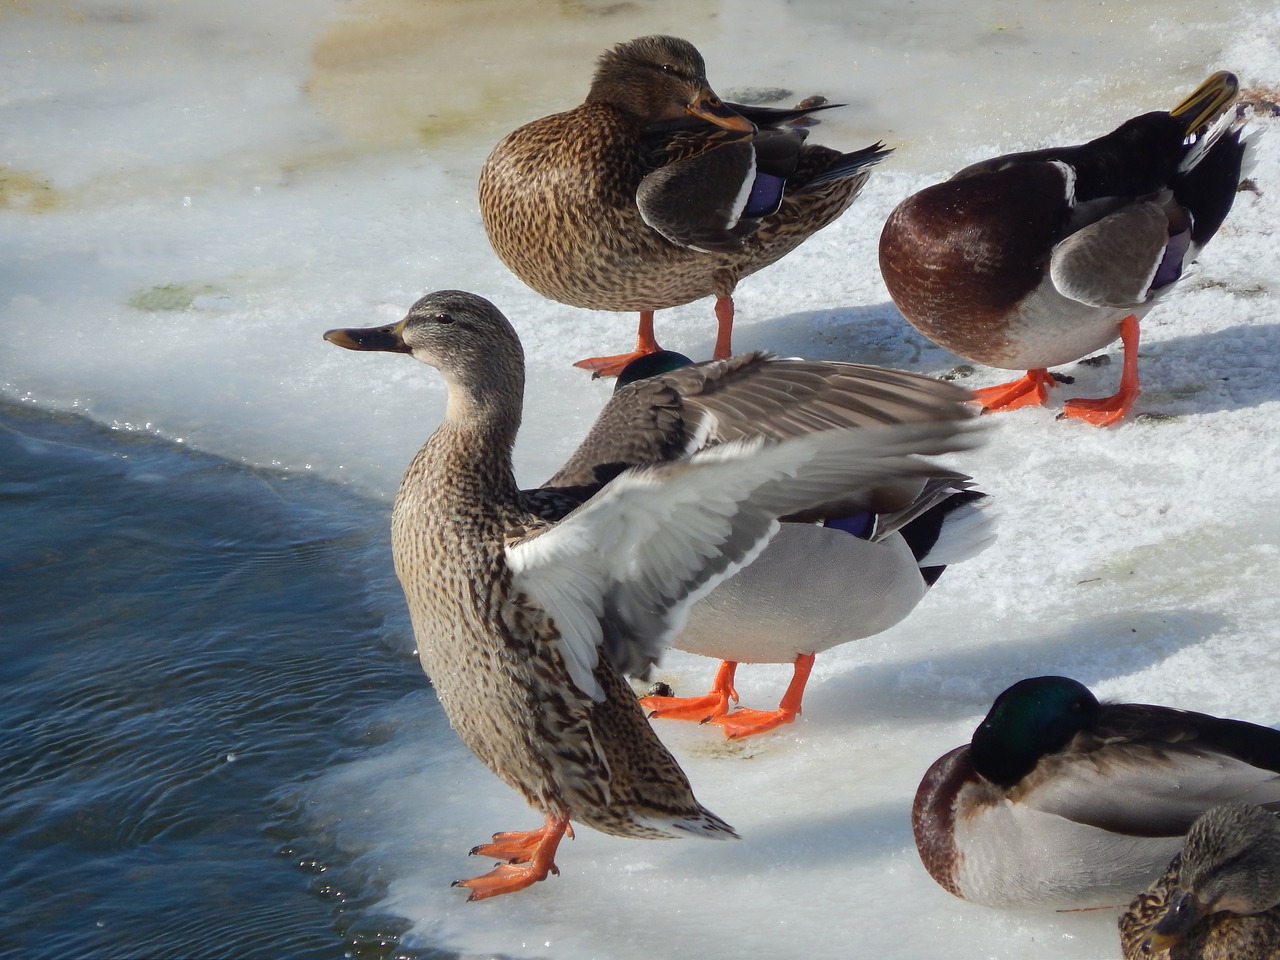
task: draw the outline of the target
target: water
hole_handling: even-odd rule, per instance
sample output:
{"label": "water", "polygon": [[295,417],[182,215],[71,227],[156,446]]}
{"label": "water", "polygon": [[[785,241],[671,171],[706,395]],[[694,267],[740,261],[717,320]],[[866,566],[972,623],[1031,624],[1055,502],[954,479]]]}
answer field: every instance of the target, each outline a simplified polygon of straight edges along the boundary
{"label": "water", "polygon": [[394,605],[383,507],[316,480],[238,466],[152,439],[6,403],[0,405],[0,572],[4,702],[0,707],[0,888],[7,903],[0,915],[0,953],[26,957],[338,957],[358,938],[377,956],[378,917],[349,912],[376,899],[378,883],[330,856],[322,836],[303,831],[296,785],[385,739],[379,709],[422,687],[402,620],[381,611]]}
{"label": "water", "polygon": [[[423,955],[605,957],[751,952],[771,956],[996,957],[1116,955],[1114,915],[984,910],[948,897],[921,870],[905,813],[924,767],[967,736],[998,690],[1026,674],[1069,673],[1105,695],[1276,723],[1277,416],[1280,136],[1265,137],[1256,181],[1176,295],[1143,322],[1141,419],[1109,432],[1052,422],[1057,405],[1000,419],[986,448],[955,459],[1004,509],[1000,540],[979,562],[953,567],[910,619],[887,633],[819,657],[801,721],[758,741],[729,746],[705,727],[660,726],[703,801],[744,833],[738,844],[632,843],[584,831],[561,851],[562,875],[520,895],[468,907],[448,882],[484,870],[465,853],[494,830],[534,827],[539,819],[456,743],[417,665],[387,546],[388,497],[444,401],[438,378],[403,357],[352,355],[320,340],[322,329],[391,321],[425,289],[464,286],[497,301],[521,332],[531,369],[517,475],[534,485],[554,471],[609,394],[569,365],[627,342],[633,319],[570,309],[539,299],[497,265],[477,223],[474,178],[487,148],[517,123],[578,101],[596,54],[614,41],[657,30],[686,35],[701,47],[718,93],[776,84],[850,104],[826,115],[814,138],[849,150],[883,137],[899,147],[846,216],[795,254],[740,286],[735,346],[947,373],[958,361],[905,327],[874,270],[878,227],[901,197],[984,155],[1098,134],[1138,111],[1171,106],[1214,68],[1232,67],[1248,84],[1280,80],[1280,4],[1022,3],[667,2],[558,4],[305,0],[292,4],[75,0],[0,8],[0,629],[4,777],[0,781],[0,953],[31,957]],[[693,356],[709,353],[713,328],[705,301],[658,314],[659,338]],[[738,688],[754,707],[777,701],[786,669],[743,668]],[[1100,396],[1114,389],[1117,363],[1063,368],[1078,379],[1067,395]],[[663,668],[681,692],[705,686],[715,665],[681,654]]]}

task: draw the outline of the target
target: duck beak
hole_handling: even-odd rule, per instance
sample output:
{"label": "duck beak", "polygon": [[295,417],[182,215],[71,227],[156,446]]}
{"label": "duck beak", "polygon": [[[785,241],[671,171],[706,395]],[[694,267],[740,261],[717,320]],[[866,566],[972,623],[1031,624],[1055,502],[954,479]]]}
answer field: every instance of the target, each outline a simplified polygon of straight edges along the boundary
{"label": "duck beak", "polygon": [[1142,951],[1147,955],[1170,949],[1183,940],[1197,923],[1207,915],[1207,909],[1194,894],[1181,890],[1171,899],[1168,909],[1142,944]]}
{"label": "duck beak", "polygon": [[753,123],[731,109],[708,87],[704,86],[700,91],[696,99],[685,107],[688,113],[712,123],[725,129],[747,133],[752,133],[757,129]]}
{"label": "duck beak", "polygon": [[1211,125],[1224,114],[1237,97],[1239,89],[1238,78],[1228,71],[1218,71],[1205,80],[1196,90],[1170,112],[1170,116],[1182,122],[1188,137]]}
{"label": "duck beak", "polygon": [[373,328],[349,328],[329,330],[323,334],[325,340],[346,349],[361,351],[376,351],[406,353],[411,353],[402,336],[403,320],[394,324]]}

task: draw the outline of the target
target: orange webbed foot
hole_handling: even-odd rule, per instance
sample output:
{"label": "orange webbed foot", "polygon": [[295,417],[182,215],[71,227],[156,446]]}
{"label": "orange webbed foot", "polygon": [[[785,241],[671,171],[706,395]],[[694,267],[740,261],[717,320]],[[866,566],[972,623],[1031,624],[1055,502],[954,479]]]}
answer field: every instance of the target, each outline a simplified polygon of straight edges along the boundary
{"label": "orange webbed foot", "polygon": [[[548,837],[551,826],[545,825],[537,830],[501,832],[492,834],[492,842],[475,846],[469,851],[469,855],[485,857],[512,863],[525,863],[532,859],[538,848]],[[561,831],[572,840],[574,835],[572,827],[566,824]]]}
{"label": "orange webbed foot", "polygon": [[1025,375],[1015,381],[975,390],[973,401],[981,405],[983,413],[1006,411],[1033,405],[1043,405],[1047,399],[1047,389],[1058,382],[1044,369],[1027,370]]}
{"label": "orange webbed foot", "polygon": [[1118,392],[1110,397],[1095,399],[1074,399],[1066,403],[1058,419],[1070,418],[1079,419],[1098,427],[1113,425],[1127,415],[1140,393],[1137,369],[1138,322],[1135,316],[1130,315],[1121,322],[1121,336],[1124,356],[1121,380]]}
{"label": "orange webbed foot", "polygon": [[558,874],[558,870],[552,862],[547,869],[536,868],[531,864],[504,864],[497,865],[491,872],[478,877],[454,881],[452,886],[466,888],[470,891],[467,900],[472,902],[519,891],[545,879],[548,873]]}
{"label": "orange webbed foot", "polygon": [[586,358],[573,363],[574,367],[590,371],[594,378],[609,377],[616,377],[632,361],[656,351],[644,350],[638,350],[630,353],[608,356]]}
{"label": "orange webbed foot", "polygon": [[471,854],[498,857],[510,861],[498,865],[488,873],[478,877],[455,881],[451,886],[469,889],[468,902],[475,901],[518,891],[543,880],[550,874],[558,875],[559,871],[554,862],[554,856],[561,838],[567,834],[572,838],[572,830],[567,819],[548,816],[544,827],[532,831],[499,833],[493,835],[493,842],[472,848]]}
{"label": "orange webbed foot", "polygon": [[793,722],[800,713],[803,694],[816,658],[814,653],[798,655],[793,665],[793,675],[776,711],[763,711],[751,709],[740,709],[711,721],[723,728],[728,739],[738,739],[766,732],[782,725]]}
{"label": "orange webbed foot", "polygon": [[[640,698],[639,703],[650,719],[673,719],[704,722],[720,717],[728,712],[730,696],[720,695],[714,691],[706,695],[698,697],[676,697],[654,696]],[[737,700],[735,692],[732,699]]]}
{"label": "orange webbed foot", "polygon": [[723,661],[718,670],[709,693],[699,697],[685,697],[651,696],[640,698],[639,703],[651,719],[673,719],[706,722],[728,713],[730,699],[737,703],[738,695],[733,685],[736,662]]}
{"label": "orange webbed foot", "polygon": [[796,711],[781,709],[773,711],[766,711],[751,709],[739,709],[729,714],[714,718],[710,722],[722,727],[728,739],[737,739],[763,733],[794,721],[796,716]]}
{"label": "orange webbed foot", "polygon": [[1058,415],[1058,419],[1078,419],[1099,427],[1109,426],[1123,419],[1130,411],[1140,391],[1135,390],[1128,392],[1123,390],[1112,396],[1096,399],[1077,399],[1066,402],[1062,412]]}
{"label": "orange webbed foot", "polygon": [[605,377],[616,377],[631,361],[660,350],[653,331],[653,310],[641,311],[635,351],[628,353],[610,356],[586,358],[575,363],[575,367],[591,371],[594,378]]}

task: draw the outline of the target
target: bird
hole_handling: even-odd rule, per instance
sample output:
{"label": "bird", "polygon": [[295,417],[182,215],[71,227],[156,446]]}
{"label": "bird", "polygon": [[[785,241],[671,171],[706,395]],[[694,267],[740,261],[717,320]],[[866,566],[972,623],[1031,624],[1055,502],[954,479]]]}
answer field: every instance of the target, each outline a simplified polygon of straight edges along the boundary
{"label": "bird", "polygon": [[904,199],[886,219],[879,242],[879,266],[890,296],[907,321],[929,339],[972,362],[1028,372],[1017,381],[976,391],[979,402],[992,411],[1044,403],[1055,379],[1046,369],[1082,358],[1120,338],[1124,355],[1120,387],[1110,398],[1068,400],[1059,416],[1107,427],[1126,417],[1140,391],[1137,371],[1138,321],[1174,288],[1188,266],[1218,230],[1231,209],[1240,181],[1253,161],[1255,135],[1244,132],[1243,121],[1231,108],[1238,94],[1238,78],[1223,70],[1212,75],[1170,112],[1148,112],[1087,143],[1005,155],[977,163]]}
{"label": "bird", "polygon": [[600,55],[586,100],[578,107],[524,124],[499,142],[486,159],[478,181],[479,206],[488,239],[499,259],[521,280],[542,295],[568,305],[596,310],[640,312],[637,346],[632,353],[584,359],[576,365],[600,375],[614,375],[636,356],[658,350],[653,327],[653,311],[714,295],[718,329],[714,358],[732,355],[733,293],[739,279],[772,264],[840,216],[862,189],[871,167],[892,152],[879,142],[850,154],[805,142],[813,112],[837,106],[813,97],[793,109],[722,102],[708,84],[703,56],[686,40],[657,34],[618,44]]}
{"label": "bird", "polygon": [[1227,804],[1210,809],[1193,823],[1181,851],[1172,860],[1166,872],[1131,902],[1118,921],[1124,960],[1276,960],[1280,957],[1280,821],[1276,814],[1248,804]]}
{"label": "bird", "polygon": [[730,825],[698,802],[683,771],[650,726],[624,675],[640,673],[656,659],[697,595],[750,560],[777,529],[777,518],[839,496],[857,475],[869,486],[902,482],[937,469],[912,455],[941,453],[966,446],[964,401],[940,402],[935,416],[923,422],[850,429],[844,425],[858,413],[857,380],[838,365],[810,367],[799,398],[763,397],[776,414],[774,436],[755,434],[673,462],[623,469],[568,488],[523,493],[514,480],[512,453],[523,410],[524,357],[517,331],[493,303],[469,292],[446,290],[424,295],[395,325],[328,330],[327,341],[351,350],[405,353],[438,369],[448,393],[442,422],[409,463],[392,509],[392,553],[422,662],[453,729],[473,753],[544,816],[539,829],[498,833],[471,853],[503,861],[485,875],[457,881],[473,901],[513,893],[556,873],[555,852],[574,821],[619,836],[649,839],[680,836],[726,839],[737,836]]}
{"label": "bird", "polygon": [[[758,557],[694,605],[684,628],[671,643],[677,649],[722,660],[710,692],[703,696],[679,697],[650,694],[639,701],[652,718],[691,720],[719,725],[729,740],[759,734],[795,720],[817,652],[880,633],[907,617],[948,565],[972,557],[995,541],[994,522],[983,508],[987,501],[965,475],[941,470],[937,476],[873,491],[849,490],[849,499],[785,524]],[[633,360],[617,377],[613,399],[599,417],[603,424],[586,462],[633,462],[687,449],[691,442],[718,443],[754,428],[760,422],[705,428],[706,419],[695,415],[733,386],[730,377],[795,365],[760,354],[715,378],[698,373],[663,376],[694,362],[675,351],[661,351]],[[739,708],[730,712],[730,700],[737,701],[734,679],[738,662],[793,664],[793,677],[776,711]],[[894,380],[917,389],[909,409],[900,397],[884,396],[882,413],[869,396],[866,423],[890,415],[895,419],[928,417],[936,407],[938,393],[959,400],[964,393],[936,386],[937,380],[899,375]],[[592,476],[587,472],[574,477],[559,475],[552,481],[560,485]],[[636,446],[643,433],[651,446],[637,457]],[[631,384],[659,377],[662,381],[632,388]]]}
{"label": "bird", "polygon": [[1072,909],[1124,903],[1168,865],[1196,817],[1223,802],[1246,802],[1272,809],[1280,808],[1280,730],[1168,707],[1129,703],[1100,703],[1087,687],[1072,678],[1047,676],[1022,679],[1000,694],[970,741],[933,762],[919,785],[911,812],[919,858],[935,881],[957,897],[989,906],[1040,904]]}

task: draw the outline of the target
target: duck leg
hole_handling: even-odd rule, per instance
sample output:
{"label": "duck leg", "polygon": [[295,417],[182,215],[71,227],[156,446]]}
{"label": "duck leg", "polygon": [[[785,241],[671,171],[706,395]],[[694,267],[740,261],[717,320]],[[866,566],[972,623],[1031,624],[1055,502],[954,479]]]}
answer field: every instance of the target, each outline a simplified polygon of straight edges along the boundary
{"label": "duck leg", "polygon": [[1041,405],[1047,400],[1047,388],[1056,384],[1055,380],[1046,369],[1029,369],[1022,378],[1010,382],[980,389],[974,391],[974,402],[981,404],[983,413],[1011,410],[1030,405]]}
{"label": "duck leg", "polygon": [[469,888],[468,902],[518,891],[544,879],[549,873],[558,875],[559,871],[554,862],[554,856],[560,840],[567,833],[571,839],[573,834],[567,818],[548,814],[543,827],[532,831],[498,833],[493,835],[493,842],[474,847],[469,854],[507,860],[488,873],[479,877],[455,881],[451,886]]}
{"label": "duck leg", "polygon": [[765,732],[781,725],[792,722],[801,711],[802,696],[815,660],[815,653],[798,655],[794,663],[793,676],[780,702],[778,709],[774,711],[762,711],[750,709],[739,709],[732,713],[714,718],[711,722],[721,726],[729,739],[736,739]]}
{"label": "duck leg", "polygon": [[646,310],[640,312],[636,349],[631,353],[583,359],[575,363],[575,367],[592,371],[594,377],[617,376],[625,366],[633,360],[661,349],[655,339],[653,326],[654,310]]}
{"label": "duck leg", "polygon": [[704,696],[683,698],[654,696],[641,698],[638,703],[647,711],[649,718],[690,720],[704,722],[724,715],[728,710],[729,699],[738,702],[738,695],[733,686],[737,663],[732,661],[722,661],[715,676],[710,692]]}
{"label": "duck leg", "polygon": [[1059,418],[1079,418],[1098,427],[1114,424],[1127,414],[1140,393],[1137,368],[1137,355],[1139,336],[1138,319],[1133,315],[1128,315],[1121,323],[1121,336],[1123,351],[1123,367],[1119,391],[1110,397],[1095,399],[1074,399],[1067,402]]}
{"label": "duck leg", "polygon": [[717,295],[715,309],[718,327],[716,343],[712,360],[728,359],[732,355],[731,338],[735,309],[733,300],[731,295]]}

